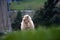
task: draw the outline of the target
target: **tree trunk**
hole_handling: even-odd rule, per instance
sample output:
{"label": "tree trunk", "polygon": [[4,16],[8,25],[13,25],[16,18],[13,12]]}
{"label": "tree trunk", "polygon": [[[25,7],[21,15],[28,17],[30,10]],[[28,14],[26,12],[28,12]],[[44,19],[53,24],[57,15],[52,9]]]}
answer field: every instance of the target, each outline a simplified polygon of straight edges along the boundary
{"label": "tree trunk", "polygon": [[9,22],[10,21],[9,18],[7,7],[7,0],[0,0],[0,31],[4,31],[4,32],[10,29],[8,28],[12,26],[11,25]]}

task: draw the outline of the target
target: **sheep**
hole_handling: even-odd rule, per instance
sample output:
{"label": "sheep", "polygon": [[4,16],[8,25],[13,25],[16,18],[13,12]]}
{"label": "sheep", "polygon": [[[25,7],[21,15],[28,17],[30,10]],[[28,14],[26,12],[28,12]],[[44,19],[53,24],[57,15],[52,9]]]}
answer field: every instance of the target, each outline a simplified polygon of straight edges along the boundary
{"label": "sheep", "polygon": [[24,15],[22,19],[21,26],[21,30],[25,30],[30,29],[34,30],[34,24],[30,16],[28,15]]}

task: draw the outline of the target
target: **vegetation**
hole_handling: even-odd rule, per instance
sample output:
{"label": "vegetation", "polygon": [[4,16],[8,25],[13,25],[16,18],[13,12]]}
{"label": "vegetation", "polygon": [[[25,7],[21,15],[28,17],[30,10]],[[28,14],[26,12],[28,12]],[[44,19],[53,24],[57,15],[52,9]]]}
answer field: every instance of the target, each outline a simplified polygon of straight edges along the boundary
{"label": "vegetation", "polygon": [[[59,0],[47,0],[47,1],[46,0],[26,0],[26,1],[25,0],[21,0],[19,1],[19,0],[17,0],[17,2],[13,2],[11,3],[10,8],[11,10],[21,10],[21,9],[25,9],[25,8],[28,9],[28,8],[31,8],[31,9],[38,9],[38,10],[36,10],[35,15],[33,16],[33,21],[36,27],[38,27],[38,28],[36,28],[35,30],[24,30],[24,31],[21,31],[19,30],[20,29],[21,21],[22,21],[22,16],[20,11],[18,11],[17,16],[16,16],[16,19],[14,20],[14,23],[12,23],[12,28],[13,28],[13,30],[18,30],[18,31],[14,31],[7,34],[7,35],[5,35],[3,37],[0,37],[0,40],[2,40],[2,38],[3,38],[3,40],[60,40],[60,7],[56,7],[56,5],[58,3]],[[41,26],[41,24],[44,26]],[[46,1],[46,2],[45,1]],[[44,2],[45,2],[45,3]],[[44,3],[44,4],[43,4]],[[40,7],[41,7],[41,8]],[[39,8],[40,8],[40,9]]]}
{"label": "vegetation", "polygon": [[12,28],[15,30],[16,30],[20,29],[22,18],[21,12],[19,10],[18,12],[16,18],[12,24]]}
{"label": "vegetation", "polygon": [[25,31],[27,30],[21,31],[17,31],[10,33],[7,34],[4,38],[4,40],[60,40],[60,28],[54,28],[56,27],[45,29],[47,28],[41,28],[41,27],[37,29],[32,31],[32,30],[27,31],[29,30]]}
{"label": "vegetation", "polygon": [[31,8],[32,9],[37,9],[43,6],[45,1],[47,0],[22,0],[24,1],[13,2],[11,3],[10,8],[12,10],[18,10]]}
{"label": "vegetation", "polygon": [[60,11],[59,13],[60,9],[59,11],[60,7],[56,7],[56,6],[59,1],[60,0],[47,0],[44,5],[44,7],[37,10],[33,18],[33,20],[35,24],[36,25],[40,25],[40,24],[44,25],[49,26],[52,24],[60,24],[60,20],[59,22],[60,19],[60,15],[59,17],[60,13],[59,15]]}

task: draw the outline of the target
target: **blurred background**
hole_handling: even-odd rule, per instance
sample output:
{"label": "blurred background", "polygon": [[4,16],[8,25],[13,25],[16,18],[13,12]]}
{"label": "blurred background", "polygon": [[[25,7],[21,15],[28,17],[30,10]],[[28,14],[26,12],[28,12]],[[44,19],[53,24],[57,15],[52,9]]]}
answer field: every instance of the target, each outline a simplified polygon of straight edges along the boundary
{"label": "blurred background", "polygon": [[33,21],[35,25],[35,29],[39,27],[50,28],[54,27],[59,28],[60,28],[60,0],[0,0],[0,33],[2,36],[3,32],[5,33],[6,32],[10,32],[19,30],[22,28],[20,28],[23,15],[27,14],[31,16]]}
{"label": "blurred background", "polygon": [[46,28],[50,27],[54,25],[55,26],[59,26],[60,24],[60,0],[1,0],[0,3],[0,7],[1,13],[0,11],[1,19],[0,17],[1,23],[0,21],[1,29],[2,30],[4,31],[2,32],[6,31],[19,30],[20,30],[20,29],[22,18],[23,15],[27,14],[31,16],[33,21],[35,25],[35,28],[38,28],[39,26],[43,26],[41,27],[46,26]]}
{"label": "blurred background", "polygon": [[21,29],[19,28],[20,26],[21,20],[23,15],[27,14],[31,16],[36,28],[39,26],[45,25],[43,26],[49,27],[50,26],[51,27],[53,25],[57,26],[60,25],[60,0],[8,0],[8,7],[10,8],[8,8],[11,19],[12,24],[12,28],[15,29]]}

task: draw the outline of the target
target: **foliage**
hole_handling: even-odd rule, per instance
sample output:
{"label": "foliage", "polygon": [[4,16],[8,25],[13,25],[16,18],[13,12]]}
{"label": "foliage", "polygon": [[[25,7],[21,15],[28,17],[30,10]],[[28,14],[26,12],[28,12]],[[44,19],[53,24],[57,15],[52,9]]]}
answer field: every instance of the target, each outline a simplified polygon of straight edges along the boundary
{"label": "foliage", "polygon": [[15,0],[18,1],[24,1],[22,0]]}
{"label": "foliage", "polygon": [[19,2],[21,1],[17,2],[12,2],[10,6],[10,9],[13,10],[22,10],[30,8],[32,9],[36,9],[43,6],[43,5],[46,0],[25,0],[23,1]]}
{"label": "foliage", "polygon": [[16,18],[14,21],[14,23],[12,23],[12,28],[15,30],[20,29],[21,22],[22,20],[22,16],[20,11],[18,11]]}
{"label": "foliage", "polygon": [[[60,12],[59,7],[56,7],[56,3],[57,4],[59,0],[47,0],[47,2],[45,2],[44,7],[45,8],[40,8],[40,10],[37,10],[33,18],[33,20],[36,25],[42,24],[48,26],[51,24],[60,24],[60,20],[59,22],[60,18],[59,14],[60,16],[59,12],[60,14],[59,10]],[[34,17],[35,17],[35,18],[34,19]],[[37,24],[37,23],[38,23],[39,24]]]}
{"label": "foliage", "polygon": [[21,31],[17,31],[10,33],[9,33],[5,36],[4,40],[60,40],[60,28],[51,28],[45,29],[47,28],[41,28],[41,27],[37,29],[32,31],[33,30],[28,31],[28,30]]}

